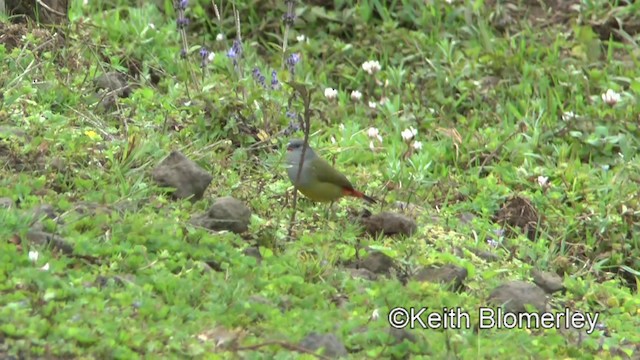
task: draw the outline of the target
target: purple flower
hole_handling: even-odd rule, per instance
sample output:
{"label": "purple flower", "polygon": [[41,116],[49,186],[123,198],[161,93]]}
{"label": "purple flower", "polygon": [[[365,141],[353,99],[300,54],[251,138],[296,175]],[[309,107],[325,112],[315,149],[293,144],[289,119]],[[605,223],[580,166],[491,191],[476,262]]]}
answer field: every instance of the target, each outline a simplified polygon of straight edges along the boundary
{"label": "purple flower", "polygon": [[180,53],[180,57],[184,59],[185,58],[187,57],[187,53],[186,49],[181,49]]}
{"label": "purple flower", "polygon": [[290,66],[294,66],[301,60],[301,56],[300,53],[292,53],[288,59],[288,63]]}
{"label": "purple flower", "polygon": [[292,78],[295,73],[295,66],[300,62],[301,58],[301,57],[300,53],[293,53],[288,57],[286,61],[286,65],[288,69],[292,76]]}
{"label": "purple flower", "polygon": [[289,26],[293,26],[295,18],[295,16],[296,15],[287,13],[288,14],[284,14],[282,18],[284,23]]}
{"label": "purple flower", "polygon": [[273,89],[277,89],[279,86],[279,82],[277,78],[277,73],[274,69],[272,72],[271,83],[271,88]]}
{"label": "purple flower", "polygon": [[283,15],[283,21],[286,26],[293,26],[295,18],[294,9],[295,1],[293,0],[288,0],[284,2],[287,4],[287,13]]}
{"label": "purple flower", "polygon": [[297,118],[297,114],[293,111],[287,111],[286,114],[287,117],[293,120],[296,120]]}
{"label": "purple flower", "polygon": [[242,48],[241,44],[238,40],[234,40],[232,47],[231,47],[227,53],[228,57],[235,60],[236,59],[240,56],[242,52]]}
{"label": "purple flower", "polygon": [[181,29],[185,28],[189,23],[189,19],[185,17],[181,16],[179,16],[176,21],[177,25],[178,28]]}
{"label": "purple flower", "polygon": [[264,75],[263,76],[259,68],[258,69],[257,67],[253,69],[252,74],[255,80],[264,88],[266,88],[266,84],[265,83],[266,79]]}
{"label": "purple flower", "polygon": [[199,54],[201,57],[201,68],[205,68],[207,64],[208,60],[209,51],[206,48],[202,47],[199,52]]}
{"label": "purple flower", "polygon": [[185,10],[187,8],[188,4],[188,0],[179,0],[178,3],[178,9],[181,10]]}

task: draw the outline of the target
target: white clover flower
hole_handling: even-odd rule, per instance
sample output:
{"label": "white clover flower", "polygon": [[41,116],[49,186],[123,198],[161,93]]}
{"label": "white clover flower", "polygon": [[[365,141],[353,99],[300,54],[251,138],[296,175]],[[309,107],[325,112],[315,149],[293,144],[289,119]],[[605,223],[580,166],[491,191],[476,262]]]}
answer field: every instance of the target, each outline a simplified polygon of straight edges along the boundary
{"label": "white clover flower", "polygon": [[303,34],[301,34],[297,36],[296,39],[299,42],[304,42],[306,40],[306,36]]}
{"label": "white clover flower", "polygon": [[412,127],[409,128],[404,130],[401,134],[402,137],[405,141],[409,141],[413,139],[417,134],[417,130]]}
{"label": "white clover flower", "polygon": [[148,27],[154,30],[156,29],[156,28],[155,24],[151,23],[150,24],[149,22]]}
{"label": "white clover flower", "polygon": [[601,95],[602,99],[607,105],[612,106],[618,103],[621,99],[621,95],[613,90],[609,88],[606,92]]}
{"label": "white clover flower", "polygon": [[544,176],[538,176],[537,181],[540,186],[543,187],[548,184],[548,177]]}
{"label": "white clover flower", "polygon": [[360,91],[356,90],[355,90],[351,92],[351,99],[355,101],[357,101],[361,99],[362,97],[362,93]]}
{"label": "white clover flower", "polygon": [[371,60],[364,62],[362,65],[362,69],[369,74],[372,75],[380,71],[381,70],[381,66],[379,62],[375,60]]}
{"label": "white clover flower", "polygon": [[29,251],[28,253],[28,257],[30,261],[35,263],[38,259],[39,255],[38,251]]}
{"label": "white clover flower", "polygon": [[213,61],[215,57],[215,53],[213,52],[209,52],[209,53],[207,57],[208,62],[212,62]]}
{"label": "white clover flower", "polygon": [[418,141],[414,141],[412,145],[412,146],[415,150],[419,150],[422,149],[423,145],[422,142]]}
{"label": "white clover flower", "polygon": [[374,309],[370,317],[370,319],[374,321],[379,319],[380,315],[379,313],[379,309],[375,308],[377,309]]}
{"label": "white clover flower", "polygon": [[345,129],[345,125],[342,123],[339,124],[339,129],[342,131],[346,130]]}
{"label": "white clover flower", "polygon": [[567,121],[578,118],[580,116],[570,111],[568,112],[564,112],[562,115],[562,119],[563,121]]}
{"label": "white clover flower", "polygon": [[376,102],[370,101],[369,100],[368,105],[371,109],[375,109],[377,106]]}
{"label": "white clover flower", "polygon": [[223,41],[225,37],[224,38],[224,34],[220,33],[219,32],[216,36],[216,41],[221,42],[219,41]]}
{"label": "white clover flower", "polygon": [[331,88],[327,88],[324,90],[324,94],[327,99],[331,100],[336,98],[338,94],[338,91],[335,89]]}
{"label": "white clover flower", "polygon": [[50,266],[48,262],[45,265],[40,268],[40,270],[44,271],[48,271],[50,268]]}
{"label": "white clover flower", "polygon": [[378,141],[382,142],[382,138],[380,134],[378,129],[374,127],[370,127],[367,132],[368,137],[374,139],[374,138],[379,140]]}

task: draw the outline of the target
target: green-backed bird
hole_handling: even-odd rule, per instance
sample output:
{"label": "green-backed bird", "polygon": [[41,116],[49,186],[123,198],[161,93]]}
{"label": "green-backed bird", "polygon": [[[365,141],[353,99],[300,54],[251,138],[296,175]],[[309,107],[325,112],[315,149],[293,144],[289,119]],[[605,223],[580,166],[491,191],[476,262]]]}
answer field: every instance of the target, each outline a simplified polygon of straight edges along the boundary
{"label": "green-backed bird", "polygon": [[304,145],[304,140],[300,139],[293,139],[288,143],[287,150],[287,161],[289,166],[287,170],[288,176],[295,188],[308,198],[314,201],[323,202],[332,202],[344,196],[351,196],[363,199],[371,203],[376,203],[376,200],[355,189],[349,180],[341,173],[335,169],[325,160],[317,156],[311,147],[307,145],[306,151],[304,153],[304,161],[298,178],[299,165]]}

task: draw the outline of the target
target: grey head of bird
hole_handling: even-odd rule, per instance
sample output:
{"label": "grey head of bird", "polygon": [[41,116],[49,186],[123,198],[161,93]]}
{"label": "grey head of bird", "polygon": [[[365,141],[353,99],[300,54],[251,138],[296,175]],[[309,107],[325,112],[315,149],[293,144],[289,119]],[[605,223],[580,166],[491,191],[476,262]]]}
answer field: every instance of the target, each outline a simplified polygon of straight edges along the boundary
{"label": "grey head of bird", "polygon": [[[304,139],[293,139],[289,141],[287,147],[287,151],[289,155],[289,159],[292,160],[299,161],[304,145]],[[307,143],[304,159],[305,161],[316,158],[317,156],[311,147]]]}

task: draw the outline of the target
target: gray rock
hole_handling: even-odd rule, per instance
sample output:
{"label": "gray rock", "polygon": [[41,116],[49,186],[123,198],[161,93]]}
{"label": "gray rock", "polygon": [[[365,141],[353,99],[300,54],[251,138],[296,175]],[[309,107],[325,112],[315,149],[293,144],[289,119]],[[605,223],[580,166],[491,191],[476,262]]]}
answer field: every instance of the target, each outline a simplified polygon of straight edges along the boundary
{"label": "gray rock", "polygon": [[499,286],[493,290],[489,297],[489,302],[497,306],[503,306],[506,312],[520,313],[528,311],[526,305],[532,306],[539,311],[542,312],[546,310],[548,300],[545,291],[533,283],[522,281],[512,281]]}
{"label": "gray rock", "polygon": [[117,109],[118,103],[118,98],[115,94],[107,93],[100,93],[99,96],[100,96],[95,107],[96,111],[100,113],[108,113]]}
{"label": "gray rock", "polygon": [[39,245],[49,245],[53,248],[58,250],[67,255],[73,254],[73,247],[66,240],[59,236],[38,230],[32,229],[27,232],[26,237],[30,242]]}
{"label": "gray rock", "polygon": [[497,254],[493,253],[492,252],[474,248],[469,248],[467,249],[480,258],[488,262],[495,262],[499,260],[500,258]]}
{"label": "gray rock", "polygon": [[241,233],[247,231],[250,222],[251,214],[251,210],[242,202],[232,197],[223,197],[217,199],[215,202],[205,214],[198,216],[193,219],[193,223],[211,230],[218,231],[222,231],[227,230],[236,233]]}
{"label": "gray rock", "polygon": [[7,197],[2,197],[4,198],[0,198],[0,208],[9,209],[13,208],[15,205],[14,201],[11,198]]}
{"label": "gray rock", "polygon": [[390,326],[389,329],[389,334],[394,340],[396,345],[401,343],[406,340],[407,341],[412,343],[416,343],[418,341],[417,340],[416,336],[405,329],[398,329]]}
{"label": "gray rock", "polygon": [[531,273],[534,283],[537,285],[549,294],[564,290],[563,279],[555,273],[537,270],[533,269]]}
{"label": "gray rock", "polygon": [[366,280],[373,281],[377,279],[377,275],[374,273],[364,268],[358,268],[360,269],[353,268],[349,268],[348,271],[349,272],[351,277],[355,279],[358,278],[364,279]]}
{"label": "gray rock", "polygon": [[394,260],[387,255],[379,251],[374,251],[369,253],[366,257],[360,260],[357,267],[365,269],[375,274],[385,274],[383,275],[391,274],[391,271],[394,267]]}
{"label": "gray rock", "polygon": [[32,209],[32,212],[34,220],[38,221],[43,219],[46,218],[54,220],[58,217],[58,215],[52,205],[46,204],[42,204]]}
{"label": "gray rock", "polygon": [[467,277],[468,273],[466,269],[452,264],[446,264],[442,266],[433,265],[421,269],[413,276],[414,280],[421,281],[426,281],[435,283],[450,284],[453,290],[456,291],[462,290],[463,282]]}
{"label": "gray rock", "polygon": [[260,251],[258,247],[248,247],[250,248],[246,248],[243,252],[245,256],[247,256],[254,257],[257,261],[258,265],[259,263],[260,265],[262,258]]}
{"label": "gray rock", "polygon": [[160,186],[174,188],[173,197],[179,199],[191,198],[194,201],[201,199],[206,189],[214,178],[194,162],[186,157],[181,153],[177,151],[173,151],[169,156],[159,163],[152,173],[152,177]]}
{"label": "gray rock", "polygon": [[333,334],[318,334],[314,332],[310,334],[301,341],[299,345],[303,348],[314,352],[323,349],[322,354],[327,357],[336,358],[347,356],[347,351],[343,343]]}
{"label": "gray rock", "polygon": [[94,79],[94,85],[97,90],[105,90],[109,92],[114,92],[120,97],[129,97],[131,90],[127,83],[127,79],[125,74],[113,71],[101,75]]}
{"label": "gray rock", "polygon": [[402,214],[387,212],[383,212],[366,218],[361,219],[366,231],[373,236],[377,236],[379,234],[383,234],[389,236],[399,235],[410,236],[417,230],[417,225],[414,220]]}

